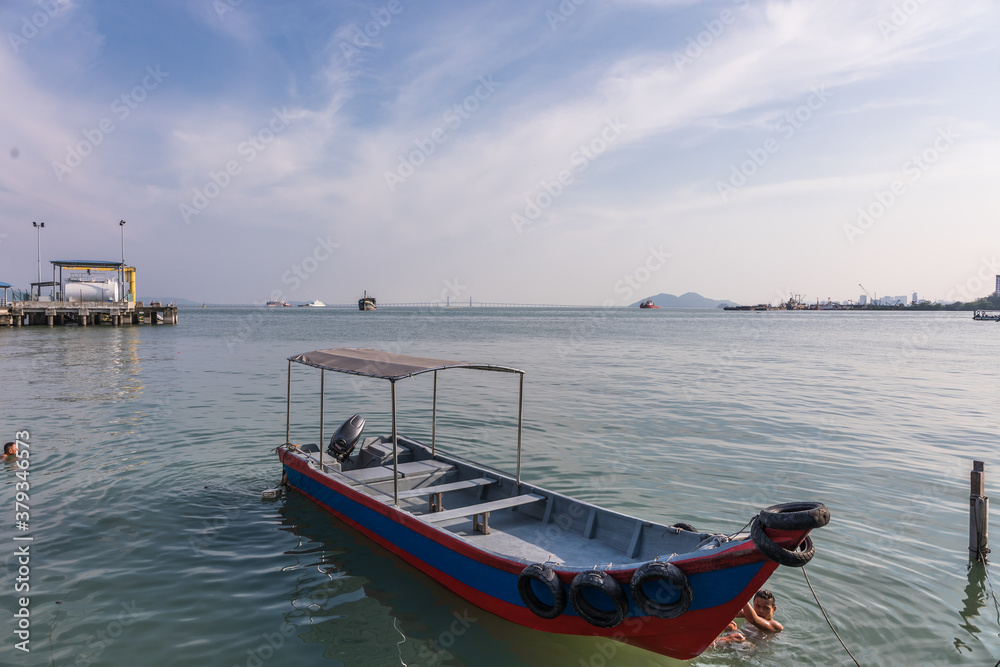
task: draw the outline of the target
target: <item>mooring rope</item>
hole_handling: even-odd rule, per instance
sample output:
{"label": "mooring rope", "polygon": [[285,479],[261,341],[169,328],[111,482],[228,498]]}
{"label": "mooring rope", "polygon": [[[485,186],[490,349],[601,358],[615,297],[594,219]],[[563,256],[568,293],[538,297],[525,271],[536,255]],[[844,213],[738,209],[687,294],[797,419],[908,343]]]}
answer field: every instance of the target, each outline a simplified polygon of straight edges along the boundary
{"label": "mooring rope", "polygon": [[397,650],[400,662],[404,667],[408,667],[407,663],[403,660],[400,645],[406,641],[406,637],[403,633],[399,628],[397,624],[397,618],[393,617],[394,622],[393,625],[402,638],[401,642],[397,642]]}
{"label": "mooring rope", "polygon": [[817,596],[815,591],[812,586],[805,568],[804,565],[801,569],[808,586],[814,597],[823,615],[831,629],[857,667],[861,667],[860,663],[857,660],[846,645],[834,627]]}

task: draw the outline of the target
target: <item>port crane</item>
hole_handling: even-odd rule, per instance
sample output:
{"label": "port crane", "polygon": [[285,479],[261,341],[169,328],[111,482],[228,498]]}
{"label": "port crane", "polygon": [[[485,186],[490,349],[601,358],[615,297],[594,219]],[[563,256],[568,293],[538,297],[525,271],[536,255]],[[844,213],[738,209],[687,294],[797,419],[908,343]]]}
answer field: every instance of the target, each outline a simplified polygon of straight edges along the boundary
{"label": "port crane", "polygon": [[867,290],[861,283],[858,283],[861,288],[868,297],[871,304],[874,305],[876,300]]}

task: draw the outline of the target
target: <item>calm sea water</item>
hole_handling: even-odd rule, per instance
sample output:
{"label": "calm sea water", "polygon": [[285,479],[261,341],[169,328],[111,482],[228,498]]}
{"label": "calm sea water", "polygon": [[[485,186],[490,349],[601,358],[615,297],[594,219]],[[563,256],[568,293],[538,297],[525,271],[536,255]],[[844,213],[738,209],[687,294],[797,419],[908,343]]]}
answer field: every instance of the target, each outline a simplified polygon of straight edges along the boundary
{"label": "calm sea water", "polygon": [[[973,457],[987,461],[987,489],[1000,483],[996,442],[1000,433],[1000,325],[972,321],[968,313],[724,313],[715,311],[386,309],[372,313],[327,309],[182,309],[178,326],[0,329],[0,400],[4,441],[22,429],[30,432],[30,531],[14,531],[16,466],[0,465],[2,592],[0,663],[14,665],[667,665],[680,663],[618,644],[528,631],[483,613],[295,494],[276,501],[261,501],[260,490],[276,485],[281,471],[272,449],[284,441],[286,357],[315,348],[354,346],[511,365],[525,370],[525,479],[650,520],[691,522],[703,531],[736,531],[762,506],[794,499],[828,503],[834,520],[813,535],[818,553],[807,569],[823,603],[860,662],[867,665],[992,665],[1000,656],[1000,613],[981,569],[967,570],[968,482]],[[512,470],[516,419],[516,377],[456,371],[439,377],[439,442],[449,450]],[[757,646],[707,652],[694,665],[847,665],[847,657],[823,620],[799,571],[782,568],[770,581],[786,631]],[[389,430],[387,384],[327,374],[327,434],[355,411],[366,415],[369,435]],[[300,367],[293,372],[293,441],[317,442],[319,374]],[[16,559],[13,534],[30,535],[30,654],[14,649]],[[429,376],[400,383],[401,433],[429,436]]]}

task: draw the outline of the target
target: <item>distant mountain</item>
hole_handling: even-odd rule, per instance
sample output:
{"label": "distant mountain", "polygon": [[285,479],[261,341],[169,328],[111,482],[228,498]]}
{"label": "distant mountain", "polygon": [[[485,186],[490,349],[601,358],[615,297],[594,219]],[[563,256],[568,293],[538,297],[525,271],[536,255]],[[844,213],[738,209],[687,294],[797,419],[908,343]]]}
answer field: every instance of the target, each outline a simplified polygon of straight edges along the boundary
{"label": "distant mountain", "polygon": [[650,298],[653,300],[654,305],[664,308],[715,308],[739,304],[726,300],[716,300],[707,298],[693,292],[689,292],[679,296],[663,293],[653,296],[644,298],[630,305],[630,307],[638,307],[639,304]]}

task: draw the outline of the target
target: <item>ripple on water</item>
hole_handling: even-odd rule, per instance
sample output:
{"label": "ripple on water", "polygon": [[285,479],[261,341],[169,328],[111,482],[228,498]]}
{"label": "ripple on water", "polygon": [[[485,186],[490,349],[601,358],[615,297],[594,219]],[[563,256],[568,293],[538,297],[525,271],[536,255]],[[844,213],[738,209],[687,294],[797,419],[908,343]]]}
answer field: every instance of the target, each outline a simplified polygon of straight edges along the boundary
{"label": "ripple on water", "polygon": [[[253,655],[275,654],[270,664],[426,664],[475,665],[592,664],[604,645],[595,639],[539,634],[487,616],[296,495],[264,503],[258,493],[279,480],[273,447],[284,441],[286,356],[311,349],[350,345],[504,364],[525,369],[525,480],[659,522],[687,521],[704,530],[735,531],[763,506],[794,499],[818,499],[832,507],[832,523],[814,534],[818,555],[809,568],[814,587],[863,664],[992,664],[1000,650],[998,628],[984,582],[966,571],[968,460],[994,456],[1000,340],[966,316],[779,313],[529,311],[461,312],[379,311],[373,315],[331,310],[303,313],[186,309],[177,327],[0,330],[0,383],[14,428],[32,432],[33,582],[33,617],[40,644],[25,664],[51,664],[65,663],[246,665]],[[517,416],[516,377],[457,372],[440,376],[438,439],[446,450],[512,470]],[[690,665],[828,664],[843,658],[799,572],[781,569],[771,579],[786,632],[753,648],[710,652]],[[353,382],[328,375],[325,436],[354,411],[366,414],[369,433],[388,432],[388,390],[378,382]],[[293,440],[318,443],[318,377],[298,368],[293,375]],[[399,383],[402,432],[430,439],[429,377]],[[616,647],[615,664],[681,664],[624,646]],[[15,467],[4,464],[1,503],[11,506]],[[477,619],[455,637],[446,634],[465,613]]]}

